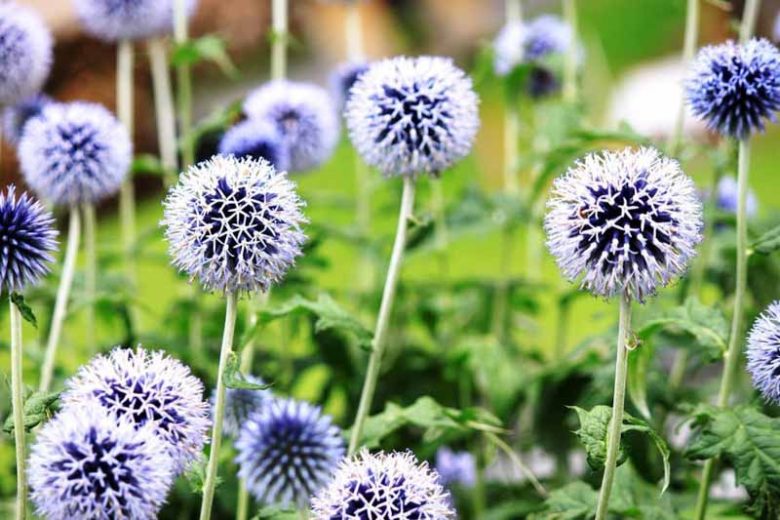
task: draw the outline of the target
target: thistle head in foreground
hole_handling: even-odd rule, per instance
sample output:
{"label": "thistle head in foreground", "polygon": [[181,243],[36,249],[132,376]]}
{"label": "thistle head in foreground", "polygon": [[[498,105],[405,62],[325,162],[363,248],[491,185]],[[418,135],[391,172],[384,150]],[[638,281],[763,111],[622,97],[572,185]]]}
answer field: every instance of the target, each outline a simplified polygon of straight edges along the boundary
{"label": "thistle head in foreground", "polygon": [[10,185],[0,195],[0,292],[10,293],[21,291],[27,286],[36,284],[50,269],[50,265],[54,259],[52,254],[57,248],[56,236],[57,232],[54,226],[54,218],[39,202],[31,198],[25,193],[17,197],[14,185]]}
{"label": "thistle head in foreground", "polygon": [[30,120],[25,126],[18,150],[21,168],[27,183],[42,197],[58,205],[75,205],[83,203],[93,203],[115,194],[128,173],[132,154],[132,144],[125,128],[108,110],[98,104],[82,102],[49,104],[42,111],[40,115]]}
{"label": "thistle head in foreground", "polygon": [[290,163],[290,155],[288,146],[282,134],[274,123],[264,119],[247,119],[230,128],[221,139],[218,150],[221,155],[233,155],[239,159],[246,157],[257,159],[263,159],[271,163],[278,172],[288,171]]}
{"label": "thistle head in foreground", "polygon": [[388,176],[397,175],[411,177],[424,173],[437,175],[470,153],[479,125],[478,100],[469,77],[446,58],[425,56],[417,58],[397,57],[376,62],[362,75],[351,90],[346,109],[347,124],[352,143],[366,162]]}
{"label": "thistle head in foreground", "polygon": [[701,239],[702,207],[693,181],[682,172],[678,163],[649,148],[636,150],[608,151],[592,154],[579,161],[554,183],[544,226],[547,234],[547,245],[563,273],[571,281],[581,278],[581,286],[596,295],[608,297],[624,293],[633,299],[641,301],[684,272]]}
{"label": "thistle head in foreground", "polygon": [[[99,39],[110,42],[128,39],[132,40],[143,39],[166,34],[173,32],[174,4],[177,0],[74,0],[76,12],[82,24],[87,32]],[[197,5],[197,0],[185,0],[185,9],[188,17],[192,15]]]}
{"label": "thistle head in foreground", "polygon": [[[225,394],[225,403],[223,421],[223,432],[225,435],[237,438],[242,427],[253,413],[258,410],[272,398],[271,390],[263,389],[227,388]],[[260,386],[266,385],[261,378],[247,374],[246,379],[249,383]],[[216,398],[215,399],[216,389],[212,394],[211,402],[213,416],[213,408]]]}
{"label": "thistle head in foreground", "polygon": [[757,318],[749,334],[747,344],[747,370],[751,374],[753,385],[762,395],[768,401],[775,404],[780,404],[780,301],[775,301]]}
{"label": "thistle head in foreground", "polygon": [[115,348],[109,355],[98,355],[67,382],[67,389],[62,398],[63,405],[79,411],[83,406],[96,404],[118,420],[126,420],[138,429],[149,427],[166,445],[174,470],[178,474],[191,462],[198,458],[206,441],[210,424],[208,403],[203,399],[203,385],[185,365],[160,351],[148,351],[142,348],[132,349]]}
{"label": "thistle head in foreground", "polygon": [[2,115],[2,127],[3,137],[12,145],[17,146],[20,140],[26,125],[31,119],[40,115],[45,107],[52,103],[52,99],[45,95],[41,94],[35,94],[21,100],[17,103],[9,106],[4,109]]}
{"label": "thistle head in foreground", "polygon": [[369,519],[410,518],[432,520],[446,520],[455,518],[455,512],[452,508],[450,496],[439,483],[439,476],[424,462],[420,464],[410,452],[388,454],[384,453],[373,454],[363,451],[354,458],[343,461],[330,483],[317,494],[312,502],[313,517],[317,519]]}
{"label": "thistle head in foreground", "polygon": [[743,44],[738,44],[731,41],[715,46],[708,46],[700,50],[685,86],[687,101],[695,115],[704,120],[709,129],[726,136],[743,139],[758,131],[763,131],[766,121],[776,121],[776,113],[780,108],[780,51],[766,39],[753,39]]}
{"label": "thistle head in foreground", "polygon": [[49,520],[129,518],[143,520],[153,520],[164,503],[174,475],[171,462],[163,443],[150,428],[137,429],[129,421],[119,420],[109,415],[101,408],[93,405],[63,410],[41,428],[32,447],[28,463],[28,473],[31,500],[35,505],[38,516]]}
{"label": "thistle head in foreground", "polygon": [[330,416],[322,416],[320,408],[301,401],[290,399],[274,399],[266,403],[259,409],[251,414],[241,429],[236,445],[238,452],[236,460],[240,467],[239,474],[246,482],[247,487],[257,500],[264,503],[302,506],[308,503],[309,498],[328,482],[346,452],[341,430],[333,425]]}
{"label": "thistle head in foreground", "polygon": [[300,254],[305,238],[300,226],[306,221],[302,213],[303,203],[295,191],[295,186],[286,175],[278,173],[268,161],[218,156],[193,166],[181,176],[178,184],[173,187],[164,203],[164,218],[162,222],[174,265],[192,278],[197,278],[207,290],[234,292],[266,290],[273,284],[281,280]]}
{"label": "thistle head in foreground", "polygon": [[275,125],[283,137],[289,150],[289,171],[293,173],[306,171],[316,168],[330,158],[339,138],[339,122],[335,106],[327,92],[316,85],[281,80],[269,83],[251,92],[246,98],[243,108],[248,118],[266,120]]}
{"label": "thistle head in foreground", "polygon": [[40,90],[49,75],[52,59],[52,38],[48,29],[37,14],[31,9],[12,4],[0,4],[0,76],[0,106],[16,103]]}

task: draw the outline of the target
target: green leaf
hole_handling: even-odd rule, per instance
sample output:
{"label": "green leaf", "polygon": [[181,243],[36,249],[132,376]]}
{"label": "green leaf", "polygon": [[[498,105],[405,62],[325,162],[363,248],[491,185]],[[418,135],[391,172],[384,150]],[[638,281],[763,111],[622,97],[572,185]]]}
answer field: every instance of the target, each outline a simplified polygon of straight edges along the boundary
{"label": "green leaf", "polygon": [[[53,415],[55,411],[55,406],[60,396],[60,392],[34,392],[25,398],[23,410],[24,418],[24,427],[25,431],[30,431]],[[13,413],[7,417],[2,430],[9,435],[13,434],[14,426]]]}
{"label": "green leaf", "polygon": [[627,386],[630,399],[645,419],[651,419],[651,414],[647,401],[647,377],[650,371],[650,366],[653,359],[654,350],[652,342],[646,342],[631,351],[628,360],[628,372],[627,376],[628,380]]}
{"label": "green leaf", "polygon": [[150,154],[139,154],[134,157],[131,166],[131,171],[133,175],[139,175],[139,174],[162,177],[165,173],[165,169],[157,156]]}
{"label": "green leaf", "polygon": [[256,390],[264,390],[269,389],[272,385],[257,384],[248,380],[245,375],[240,372],[238,357],[234,353],[230,353],[224,375],[225,381],[225,387],[233,389]]}
{"label": "green leaf", "polygon": [[174,66],[185,65],[193,65],[202,61],[210,61],[214,63],[221,69],[224,74],[230,78],[236,78],[238,75],[238,70],[232,62],[227,52],[225,40],[215,35],[207,35],[200,38],[189,40],[185,43],[177,46],[174,51],[172,58],[172,62]]}
{"label": "green leaf", "polygon": [[23,296],[19,293],[13,292],[15,293],[11,293],[10,298],[11,302],[16,306],[20,313],[23,319],[29,323],[34,327],[37,328],[37,320],[32,310],[26,303]]}
{"label": "green leaf", "polygon": [[259,510],[253,518],[252,516],[252,520],[300,520],[301,517],[299,512],[293,509],[286,509],[276,506],[266,506]]}
{"label": "green leaf", "polygon": [[[198,494],[202,494],[205,485],[208,461],[202,453],[199,458],[187,466],[184,476],[187,481],[188,482],[193,493]],[[218,475],[216,482],[217,487],[221,484],[222,480]]]}
{"label": "green leaf", "polygon": [[777,226],[762,235],[750,245],[750,251],[761,254],[770,254],[780,249],[780,226]]}
{"label": "green leaf", "polygon": [[539,519],[544,518],[550,520],[586,520],[595,516],[598,493],[586,483],[581,481],[577,481],[568,484],[558,489],[551,492],[545,503],[546,508],[544,514],[539,516]]}

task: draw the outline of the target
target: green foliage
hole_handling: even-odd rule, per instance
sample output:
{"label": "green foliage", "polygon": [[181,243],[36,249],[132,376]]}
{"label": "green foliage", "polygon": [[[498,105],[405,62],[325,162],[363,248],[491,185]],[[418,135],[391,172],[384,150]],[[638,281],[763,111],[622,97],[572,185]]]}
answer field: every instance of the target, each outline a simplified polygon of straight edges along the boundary
{"label": "green foliage", "polygon": [[205,61],[215,63],[227,77],[233,79],[237,78],[239,75],[238,69],[234,65],[227,52],[225,40],[215,35],[206,35],[199,38],[190,40],[177,46],[174,50],[172,57],[172,63],[174,66],[187,65],[193,65]]}
{"label": "green foliage", "polygon": [[770,254],[780,249],[780,226],[777,226],[764,233],[750,245],[750,251],[756,253],[765,255]]}
{"label": "green foliage", "polygon": [[254,383],[247,379],[245,375],[240,372],[238,358],[234,353],[230,353],[225,371],[225,386],[232,389],[255,390],[265,390],[271,388],[271,385],[259,384]]}
{"label": "green foliage", "polygon": [[[28,394],[24,401],[23,415],[24,415],[23,421],[24,429],[28,432],[51,417],[55,413],[60,395],[60,392],[36,392]],[[12,435],[15,427],[13,414],[9,414],[4,423],[3,430],[6,434]]]}
{"label": "green foliage", "polygon": [[276,506],[267,506],[259,510],[252,518],[252,520],[300,520],[301,516],[300,512],[293,509],[287,509]]}
{"label": "green foliage", "polygon": [[35,315],[31,308],[25,301],[24,297],[19,293],[13,292],[10,296],[10,300],[13,304],[18,310],[23,319],[29,323],[34,327],[37,328],[37,320]]}

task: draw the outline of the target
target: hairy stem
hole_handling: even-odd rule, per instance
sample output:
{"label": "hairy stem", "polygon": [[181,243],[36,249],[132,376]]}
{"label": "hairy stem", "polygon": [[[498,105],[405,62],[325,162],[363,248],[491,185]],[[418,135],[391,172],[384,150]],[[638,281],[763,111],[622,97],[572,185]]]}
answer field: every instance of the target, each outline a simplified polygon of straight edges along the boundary
{"label": "hairy stem", "polygon": [[96,212],[94,204],[90,203],[84,203],[82,208],[84,223],[84,242],[85,264],[85,297],[87,304],[86,342],[88,350],[93,353],[97,350],[96,339],[96,320],[95,315],[97,284],[97,268],[96,233]]}
{"label": "hairy stem", "polygon": [[[687,67],[693,60],[696,50],[698,38],[699,14],[700,9],[699,4],[700,0],[687,0],[687,9],[684,42],[682,57],[682,61],[683,67]],[[671,155],[676,156],[680,154],[682,148],[685,119],[686,112],[684,96],[681,96],[675,125],[670,148]]]}
{"label": "hairy stem", "polygon": [[169,72],[169,65],[165,38],[154,38],[148,41],[148,50],[150,58],[154,94],[158,139],[158,144],[162,166],[164,170],[164,183],[167,188],[175,183],[178,172],[178,165],[176,145],[176,129],[175,114],[172,90]]}
{"label": "hairy stem", "polygon": [[27,490],[25,466],[26,455],[25,450],[24,405],[23,366],[22,318],[18,308],[9,298],[10,308],[11,348],[11,373],[12,409],[14,424],[14,434],[16,461],[17,491],[16,502],[16,520],[22,520],[26,519]]}
{"label": "hairy stem", "polygon": [[[117,56],[117,87],[116,98],[118,119],[123,124],[132,140],[134,132],[134,102],[133,98],[134,72],[134,52],[132,40],[122,40],[118,43]],[[136,236],[136,220],[135,193],[132,172],[130,171],[121,185],[119,195],[119,205],[122,239],[125,257],[126,274],[131,283],[135,283],[135,255],[134,251]]]}

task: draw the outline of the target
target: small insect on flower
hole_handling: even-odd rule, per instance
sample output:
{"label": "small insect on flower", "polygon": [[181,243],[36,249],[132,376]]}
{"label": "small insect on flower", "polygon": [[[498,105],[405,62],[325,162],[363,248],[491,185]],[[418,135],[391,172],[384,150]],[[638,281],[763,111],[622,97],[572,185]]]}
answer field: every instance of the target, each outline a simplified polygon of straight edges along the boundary
{"label": "small insect on flower", "polygon": [[331,482],[312,500],[314,518],[318,520],[335,519],[372,519],[409,518],[437,520],[455,519],[455,513],[451,506],[451,497],[439,482],[439,476],[429,468],[426,462],[419,463],[411,452],[383,453],[373,454],[363,451],[356,457],[343,461]]}
{"label": "small insect on flower", "polygon": [[3,137],[12,145],[17,146],[20,140],[25,127],[29,120],[41,114],[44,108],[53,102],[48,96],[40,94],[35,94],[5,108],[2,115],[2,123]]}
{"label": "small insect on flower", "polygon": [[57,232],[54,228],[54,218],[39,202],[31,198],[25,192],[17,198],[14,185],[10,185],[0,195],[0,292],[8,293],[22,291],[26,286],[35,284],[51,270],[49,264],[54,261],[52,254],[57,248],[56,236]]}
{"label": "small insect on flower", "polygon": [[780,404],[780,301],[775,301],[757,318],[749,334],[747,344],[747,370],[751,374],[753,385],[763,396],[766,400],[775,404]]}
{"label": "small insect on flower", "polygon": [[708,128],[723,135],[743,139],[758,131],[763,131],[765,122],[776,120],[775,112],[780,110],[780,51],[766,39],[753,39],[743,44],[737,44],[731,41],[715,46],[707,46],[700,51],[685,86],[687,101],[695,115],[704,120]]}
{"label": "small insect on flower", "polygon": [[111,417],[100,407],[94,405],[63,410],[39,430],[30,455],[28,470],[31,501],[35,504],[38,516],[50,520],[66,520],[74,518],[104,520],[123,518],[145,520],[155,519],[159,510],[164,503],[173,480],[172,465],[163,443],[149,428],[136,429],[130,422]]}
{"label": "small insect on flower", "polygon": [[[251,389],[227,388],[225,396],[225,410],[223,418],[223,432],[225,435],[237,438],[239,435],[241,427],[245,424],[251,414],[259,409],[273,397],[269,390],[261,389]],[[261,386],[265,384],[261,378],[247,374],[246,380],[254,385]],[[216,398],[213,394],[211,399],[212,409]]]}
{"label": "small insect on flower", "polygon": [[345,445],[340,429],[333,425],[330,416],[322,416],[320,408],[301,401],[290,399],[275,399],[266,403],[258,410],[251,414],[241,430],[236,446],[239,452],[236,461],[240,466],[239,474],[246,482],[247,487],[257,500],[263,503],[302,506],[308,503],[309,498],[327,483],[345,454]]}
{"label": "small insect on flower", "polygon": [[173,466],[177,474],[200,455],[206,440],[210,423],[208,403],[203,399],[203,383],[193,375],[188,367],[160,351],[148,351],[140,347],[135,350],[116,348],[108,355],[98,355],[67,382],[67,389],[62,398],[63,405],[78,410],[85,404],[96,402],[114,417],[128,420],[138,428],[151,427],[155,434],[166,442]]}
{"label": "small insect on flower", "polygon": [[662,156],[655,149],[643,148],[638,150],[626,149],[620,152],[608,151],[589,155],[569,169],[566,174],[555,181],[548,205],[549,211],[544,220],[548,246],[564,275],[572,281],[580,277],[582,286],[597,295],[608,297],[625,292],[634,299],[641,301],[684,271],[701,239],[702,207],[693,181],[682,172],[677,162]]}
{"label": "small insect on flower", "polygon": [[[163,35],[173,31],[173,12],[175,0],[74,0],[77,15],[87,32],[99,39],[111,42],[126,39],[134,40]],[[188,17],[193,14],[197,5],[197,0],[185,0],[185,8]]]}
{"label": "small insect on flower", "polygon": [[216,291],[247,291],[266,290],[274,283],[279,282],[301,253],[301,248],[306,238],[300,228],[306,221],[302,213],[304,204],[295,192],[295,186],[286,175],[277,173],[271,164],[263,160],[218,156],[191,167],[171,190],[165,202],[163,225],[174,265],[192,277],[198,279],[205,288]]}
{"label": "small insect on flower", "polygon": [[417,58],[397,57],[376,62],[360,77],[352,89],[346,110],[347,124],[352,142],[365,161],[389,176],[414,176],[424,173],[436,175],[467,155],[471,149],[479,126],[478,99],[473,90],[471,80],[447,58],[425,56]]}
{"label": "small insect on flower", "polygon": [[273,165],[278,172],[287,171],[290,163],[290,155],[288,146],[283,136],[275,124],[265,119],[247,119],[230,128],[223,136],[219,144],[219,153],[223,155],[233,155],[238,158],[250,157],[256,159],[264,159]]}
{"label": "small insect on flower", "polygon": [[338,110],[342,112],[350,95],[351,89],[360,77],[364,73],[368,70],[370,64],[363,62],[346,62],[338,65],[331,73],[329,77],[329,86],[331,94],[336,103]]}
{"label": "small insect on flower", "polygon": [[310,84],[278,80],[269,83],[251,92],[244,102],[244,112],[251,119],[265,119],[275,124],[287,143],[290,156],[289,171],[293,173],[311,170],[325,162],[332,154],[338,140],[339,132],[339,123],[336,109],[328,93],[320,87]]}
{"label": "small insect on flower", "polygon": [[0,106],[17,103],[24,98],[32,95],[39,91],[49,75],[52,59],[52,40],[50,32],[36,13],[28,8],[12,4],[0,4],[0,71]]}
{"label": "small insect on flower", "polygon": [[[738,198],[738,188],[737,181],[732,177],[722,177],[718,183],[716,197],[716,205],[719,210],[733,214],[737,214]],[[758,203],[754,192],[750,189],[747,194],[746,207],[747,215],[751,217],[756,216],[758,209]]]}
{"label": "small insect on flower", "polygon": [[115,194],[128,172],[131,163],[132,147],[127,131],[110,112],[100,105],[86,102],[75,102],[64,104],[48,104],[40,115],[30,120],[26,125],[18,150],[21,168],[27,183],[42,197],[58,205],[74,205],[86,202],[95,202]]}
{"label": "small insect on flower", "polygon": [[440,478],[440,483],[444,486],[460,485],[469,488],[474,486],[476,482],[476,461],[473,455],[467,451],[456,452],[447,447],[442,447],[436,452],[435,468]]}

